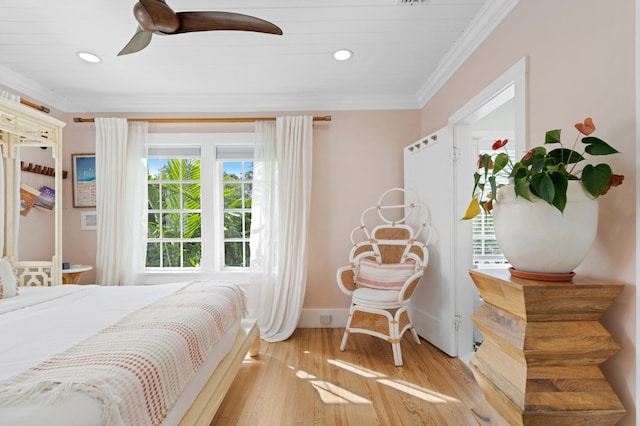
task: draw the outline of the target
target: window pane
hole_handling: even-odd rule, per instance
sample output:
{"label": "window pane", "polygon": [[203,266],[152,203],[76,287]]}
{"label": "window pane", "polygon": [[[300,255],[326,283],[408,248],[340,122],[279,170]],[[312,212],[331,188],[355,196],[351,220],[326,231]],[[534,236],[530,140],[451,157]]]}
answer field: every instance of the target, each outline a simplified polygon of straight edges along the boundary
{"label": "window pane", "polygon": [[244,219],[245,225],[243,237],[245,238],[249,238],[250,237],[251,219],[251,213],[245,213],[244,215]]}
{"label": "window pane", "polygon": [[181,243],[175,243],[163,242],[162,245],[163,251],[162,255],[163,261],[162,260],[163,266],[168,268],[181,266],[180,257],[180,249]]}
{"label": "window pane", "polygon": [[166,160],[168,159],[161,159],[161,180],[172,181],[180,180],[181,173],[180,172],[180,160],[174,159]]}
{"label": "window pane", "polygon": [[224,238],[240,238],[242,235],[242,214],[234,212],[226,212],[224,215]]}
{"label": "window pane", "polygon": [[148,194],[148,205],[149,209],[158,209],[159,207],[160,185],[158,184],[148,184],[147,188]]}
{"label": "window pane", "polygon": [[251,183],[248,183],[244,184],[244,207],[250,210],[252,203],[251,204],[252,199],[252,185]]}
{"label": "window pane", "polygon": [[244,179],[247,180],[253,180],[253,162],[244,162]]}
{"label": "window pane", "polygon": [[148,222],[147,229],[148,227],[147,238],[160,238],[160,221],[158,213],[149,213],[148,216]]}
{"label": "window pane", "polygon": [[197,242],[191,243],[184,243],[183,263],[182,267],[199,267],[201,258],[201,243]]}
{"label": "window pane", "polygon": [[187,239],[200,238],[201,236],[201,217],[200,213],[188,213],[184,215],[183,232],[184,232],[183,237]]}
{"label": "window pane", "polygon": [[239,242],[225,242],[225,266],[229,267],[236,266],[236,267],[243,266],[243,243]]}
{"label": "window pane", "polygon": [[147,160],[149,180],[155,180],[159,179],[160,173],[160,160],[158,159],[150,158]]}
{"label": "window pane", "polygon": [[191,181],[200,181],[200,159],[186,159],[182,161],[182,180]]}
{"label": "window pane", "polygon": [[242,208],[242,183],[226,183],[224,186],[224,209],[233,208]]}
{"label": "window pane", "polygon": [[190,210],[196,210],[201,208],[201,199],[200,184],[182,184],[182,191],[183,201],[182,208]]}
{"label": "window pane", "polygon": [[225,176],[225,180],[240,180],[242,173],[242,162],[223,162],[223,175]]}
{"label": "window pane", "polygon": [[180,238],[181,234],[181,229],[180,213],[168,213],[166,214],[162,214],[162,226],[163,224],[162,233],[162,238]]}
{"label": "window pane", "polygon": [[146,264],[147,267],[160,267],[160,243],[155,242],[153,243],[147,243]]}
{"label": "window pane", "polygon": [[179,209],[181,205],[180,200],[180,184],[163,184],[161,187],[162,197],[162,201],[161,208],[164,209],[175,210]]}

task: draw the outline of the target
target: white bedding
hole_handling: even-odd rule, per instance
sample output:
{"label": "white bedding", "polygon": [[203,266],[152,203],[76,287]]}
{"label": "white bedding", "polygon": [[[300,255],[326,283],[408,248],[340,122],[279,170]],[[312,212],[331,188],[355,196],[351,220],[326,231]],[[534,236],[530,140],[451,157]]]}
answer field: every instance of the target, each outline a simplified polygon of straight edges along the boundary
{"label": "white bedding", "polygon": [[[0,382],[47,360],[139,309],[175,292],[187,283],[149,286],[109,287],[68,285],[42,288],[30,287],[20,288],[19,296],[0,300]],[[0,407],[0,424],[41,425],[102,425],[102,408],[96,400],[84,395],[77,394],[72,397],[46,406],[38,406],[30,402],[14,407]],[[202,386],[231,346],[240,325],[239,317],[231,328],[226,332],[216,346],[215,352],[209,355],[196,374],[195,378],[169,413],[163,424],[170,425],[176,424],[190,405]]]}

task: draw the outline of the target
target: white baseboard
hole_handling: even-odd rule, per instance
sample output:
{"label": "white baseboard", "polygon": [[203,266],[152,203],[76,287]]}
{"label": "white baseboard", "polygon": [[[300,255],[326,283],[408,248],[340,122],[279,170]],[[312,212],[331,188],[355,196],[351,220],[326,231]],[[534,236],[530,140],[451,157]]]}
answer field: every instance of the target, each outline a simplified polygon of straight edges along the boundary
{"label": "white baseboard", "polygon": [[[302,309],[301,316],[297,326],[300,328],[338,328],[345,327],[346,325],[349,314],[349,308],[343,308],[341,309]],[[321,324],[320,316],[329,315],[331,316],[331,322],[328,324]]]}

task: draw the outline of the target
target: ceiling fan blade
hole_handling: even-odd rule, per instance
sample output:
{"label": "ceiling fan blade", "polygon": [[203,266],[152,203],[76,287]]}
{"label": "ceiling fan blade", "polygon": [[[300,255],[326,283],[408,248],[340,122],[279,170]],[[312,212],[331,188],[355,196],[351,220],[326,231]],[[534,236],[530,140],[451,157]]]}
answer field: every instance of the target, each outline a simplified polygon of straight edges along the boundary
{"label": "ceiling fan blade", "polygon": [[167,33],[173,33],[179,27],[180,23],[179,19],[174,11],[168,6],[164,0],[139,0],[134,6],[134,16],[138,22],[140,27],[145,31]]}
{"label": "ceiling fan blade", "polygon": [[141,30],[139,26],[136,32],[129,42],[127,44],[118,54],[118,56],[134,53],[139,51],[143,49],[148,46],[151,40],[152,36],[151,32]]}
{"label": "ceiling fan blade", "polygon": [[249,31],[283,35],[282,30],[277,26],[270,22],[254,17],[237,13],[225,12],[178,12],[177,15],[180,21],[180,27],[173,34],[200,31],[229,30]]}

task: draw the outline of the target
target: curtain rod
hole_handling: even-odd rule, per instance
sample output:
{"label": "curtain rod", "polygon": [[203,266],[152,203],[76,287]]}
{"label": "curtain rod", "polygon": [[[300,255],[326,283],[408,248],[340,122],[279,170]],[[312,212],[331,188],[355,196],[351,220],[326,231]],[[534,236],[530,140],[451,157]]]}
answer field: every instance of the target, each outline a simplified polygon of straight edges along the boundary
{"label": "curtain rod", "polygon": [[20,98],[20,103],[38,110],[46,113],[50,113],[50,109],[44,106],[39,105],[24,99]]}
{"label": "curtain rod", "polygon": [[[275,121],[277,117],[258,117],[214,118],[206,118],[130,118],[126,120],[139,122],[140,121],[152,123],[232,123],[252,122],[259,121]],[[72,121],[79,123],[94,122],[94,118],[88,118],[74,117]],[[333,117],[329,116],[314,116],[312,121],[331,121]]]}

